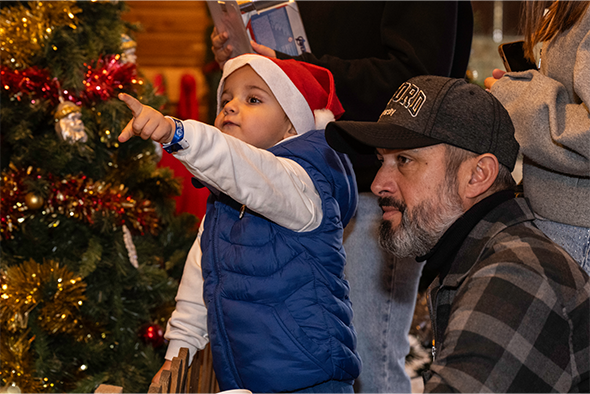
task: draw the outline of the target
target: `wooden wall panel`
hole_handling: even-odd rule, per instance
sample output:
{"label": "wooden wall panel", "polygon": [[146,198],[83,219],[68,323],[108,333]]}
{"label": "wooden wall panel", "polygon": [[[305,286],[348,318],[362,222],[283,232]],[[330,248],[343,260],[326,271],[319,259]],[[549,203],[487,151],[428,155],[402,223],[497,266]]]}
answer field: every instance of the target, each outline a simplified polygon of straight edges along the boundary
{"label": "wooden wall panel", "polygon": [[208,47],[206,43],[206,31],[212,23],[207,13],[207,7],[205,1],[128,1],[129,11],[123,18],[128,21],[141,24],[142,30],[134,34],[138,43],[137,54],[141,65],[150,66],[165,66],[198,67],[203,65]]}
{"label": "wooden wall panel", "polygon": [[208,112],[209,90],[202,69],[205,64],[205,58],[210,50],[207,34],[212,24],[205,1],[127,1],[129,12],[125,13],[123,17],[126,21],[140,25],[141,30],[133,33],[137,44],[137,60],[138,68],[147,79],[153,82],[156,75],[164,76],[166,83],[166,94],[169,100],[171,114],[174,116],[180,93],[180,80],[184,74],[190,74],[194,76],[197,82],[197,98],[200,105],[201,120],[210,121],[205,117]]}

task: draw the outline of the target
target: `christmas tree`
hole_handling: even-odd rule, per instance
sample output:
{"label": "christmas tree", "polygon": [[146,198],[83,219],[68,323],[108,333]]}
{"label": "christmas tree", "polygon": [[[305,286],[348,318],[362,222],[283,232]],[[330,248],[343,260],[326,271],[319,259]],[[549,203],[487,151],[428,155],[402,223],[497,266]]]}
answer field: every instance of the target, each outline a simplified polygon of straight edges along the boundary
{"label": "christmas tree", "polygon": [[132,36],[136,27],[120,19],[127,6],[121,1],[88,1],[58,1],[2,2],[0,13],[1,93],[1,237],[0,374],[4,388],[26,392],[92,392],[101,383],[122,386],[126,392],[146,392],[152,377],[163,362],[162,329],[174,306],[174,297],[187,253],[196,236],[196,218],[190,214],[175,215],[173,196],[179,193],[179,183],[169,170],[156,167],[163,151],[152,142],[136,138],[122,145],[116,138],[133,115],[117,97],[119,91],[131,94],[145,104],[158,108],[165,100],[141,76],[134,61]]}

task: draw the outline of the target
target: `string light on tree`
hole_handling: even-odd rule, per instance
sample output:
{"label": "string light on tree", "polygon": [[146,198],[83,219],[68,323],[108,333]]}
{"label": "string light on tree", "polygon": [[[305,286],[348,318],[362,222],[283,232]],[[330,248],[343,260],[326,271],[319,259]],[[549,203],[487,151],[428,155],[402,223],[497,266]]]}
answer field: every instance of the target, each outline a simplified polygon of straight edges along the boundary
{"label": "string light on tree", "polygon": [[[156,166],[153,142],[139,139],[120,146],[116,138],[133,115],[117,97],[118,92],[129,93],[147,105],[159,108],[166,98],[157,95],[151,84],[141,79],[134,60],[136,42],[121,36],[135,31],[134,24],[121,18],[128,8],[124,1],[4,1],[0,7],[0,92],[2,96],[1,132],[2,136],[2,167],[0,187],[0,235],[3,248],[0,269],[0,392],[94,392],[101,382],[125,387],[125,392],[142,392],[153,375],[151,370],[163,357],[163,328],[169,318],[186,255],[196,236],[196,217],[174,214],[174,196],[180,192],[180,183],[171,172]],[[140,336],[143,324],[148,321],[155,325]]]}
{"label": "string light on tree", "polygon": [[129,230],[141,234],[147,231],[152,234],[158,234],[160,224],[150,200],[136,199],[127,194],[127,190],[123,184],[116,185],[108,184],[102,181],[94,181],[83,175],[60,178],[48,173],[42,174],[39,170],[35,170],[31,167],[26,170],[12,168],[2,173],[2,184],[0,190],[0,205],[1,209],[0,226],[0,231],[4,239],[12,238],[12,232],[21,226],[31,215],[26,196],[25,178],[42,180],[49,186],[50,191],[43,205],[46,209],[41,214],[54,219],[48,224],[52,227],[59,227],[60,221],[57,214],[91,223],[96,221],[95,215],[103,215],[108,212],[114,218],[114,224],[121,226],[126,223],[132,225]]}
{"label": "string light on tree", "polygon": [[47,1],[29,1],[26,6],[22,4],[11,7],[3,7],[0,11],[0,56],[2,64],[17,68],[26,68],[29,62],[43,47],[48,39],[55,29],[64,26],[68,26],[73,30],[77,29],[78,19],[76,15],[82,10],[74,4],[77,2],[68,0],[59,2]]}

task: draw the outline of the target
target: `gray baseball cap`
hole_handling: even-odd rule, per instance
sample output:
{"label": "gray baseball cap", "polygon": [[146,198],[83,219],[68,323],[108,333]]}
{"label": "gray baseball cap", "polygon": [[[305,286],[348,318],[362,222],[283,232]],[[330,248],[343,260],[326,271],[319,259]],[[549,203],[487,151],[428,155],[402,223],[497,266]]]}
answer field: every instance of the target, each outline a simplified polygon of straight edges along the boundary
{"label": "gray baseball cap", "polygon": [[417,76],[402,84],[393,96],[377,122],[338,121],[329,123],[326,128],[326,140],[333,149],[345,153],[365,153],[374,151],[374,148],[399,149],[412,149],[445,143],[480,154],[487,153],[494,154],[500,163],[513,170],[519,150],[519,146],[514,136],[514,127],[507,111],[493,95],[476,85],[468,83],[463,79],[458,79],[435,76]]}

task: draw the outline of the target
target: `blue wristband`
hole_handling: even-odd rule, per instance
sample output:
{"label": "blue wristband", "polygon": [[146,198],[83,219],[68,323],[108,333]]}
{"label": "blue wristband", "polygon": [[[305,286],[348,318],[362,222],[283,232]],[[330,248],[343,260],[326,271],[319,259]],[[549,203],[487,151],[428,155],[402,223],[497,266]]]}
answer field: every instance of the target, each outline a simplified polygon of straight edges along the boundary
{"label": "blue wristband", "polygon": [[178,119],[171,117],[169,118],[174,121],[175,125],[175,130],[174,135],[172,141],[168,144],[174,144],[178,142],[184,138],[184,127],[182,122]]}
{"label": "blue wristband", "polygon": [[163,149],[169,153],[173,153],[186,148],[189,146],[188,142],[184,138],[184,126],[182,122],[178,119],[172,117],[168,117],[173,120],[175,124],[175,131],[171,142],[163,145]]}

